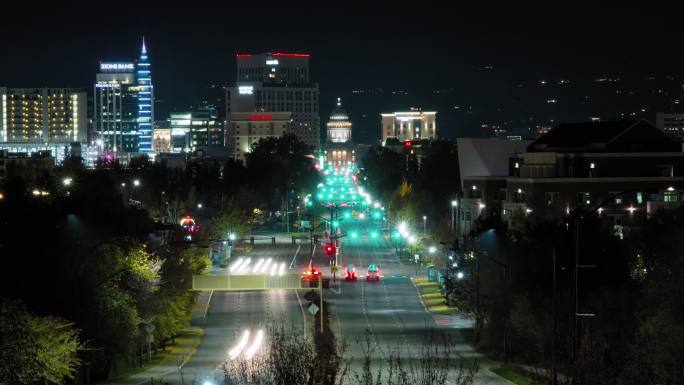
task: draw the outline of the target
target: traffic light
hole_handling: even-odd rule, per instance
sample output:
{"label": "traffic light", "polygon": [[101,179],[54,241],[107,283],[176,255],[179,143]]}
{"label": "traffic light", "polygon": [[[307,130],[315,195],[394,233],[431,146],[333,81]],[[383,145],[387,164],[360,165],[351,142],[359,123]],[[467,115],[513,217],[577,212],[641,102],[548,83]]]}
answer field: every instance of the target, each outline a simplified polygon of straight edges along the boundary
{"label": "traffic light", "polygon": [[334,256],[335,254],[336,249],[334,243],[326,243],[325,248],[326,255],[330,256]]}

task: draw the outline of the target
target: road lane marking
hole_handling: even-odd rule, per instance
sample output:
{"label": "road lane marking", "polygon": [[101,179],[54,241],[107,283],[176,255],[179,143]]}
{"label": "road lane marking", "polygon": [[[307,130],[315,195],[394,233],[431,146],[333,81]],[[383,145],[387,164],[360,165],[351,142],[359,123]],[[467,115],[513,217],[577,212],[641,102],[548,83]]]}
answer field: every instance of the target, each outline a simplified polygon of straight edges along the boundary
{"label": "road lane marking", "polygon": [[297,290],[295,290],[295,293],[301,310],[303,323],[303,335],[305,339],[306,337],[307,332],[306,321],[306,316],[302,302]]}
{"label": "road lane marking", "polygon": [[211,290],[209,296],[205,310],[203,316],[203,317],[206,321],[208,311],[210,307],[211,301],[214,291],[215,290]]}
{"label": "road lane marking", "polygon": [[289,268],[290,269],[294,268],[293,267],[293,265],[296,259],[301,247],[301,243],[299,243],[297,248],[296,252],[295,252],[290,265]]}

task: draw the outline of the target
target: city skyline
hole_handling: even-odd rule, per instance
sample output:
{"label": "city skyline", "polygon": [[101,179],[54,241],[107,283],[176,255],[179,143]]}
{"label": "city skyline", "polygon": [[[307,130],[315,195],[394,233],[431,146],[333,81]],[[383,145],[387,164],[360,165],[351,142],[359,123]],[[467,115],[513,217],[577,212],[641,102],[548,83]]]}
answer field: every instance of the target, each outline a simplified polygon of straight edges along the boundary
{"label": "city skyline", "polygon": [[395,385],[399,384],[460,385],[623,385],[680,384],[684,375],[684,58],[680,14],[657,3],[615,6],[605,3],[556,5],[374,2],[366,5],[338,3],[89,3],[9,4],[0,27],[5,57],[0,62],[0,254],[5,277],[0,282],[0,385],[231,385]]}
{"label": "city skyline", "polygon": [[[575,82],[605,77],[633,82],[652,76],[661,79],[671,75],[676,87],[684,83],[680,63],[682,54],[675,49],[677,32],[673,17],[656,9],[600,6],[584,7],[512,7],[509,13],[487,13],[485,9],[465,7],[452,14],[428,10],[426,18],[413,19],[407,11],[379,6],[360,8],[342,8],[329,15],[334,21],[348,19],[344,33],[316,15],[319,8],[302,6],[290,9],[274,7],[274,16],[244,17],[254,9],[239,5],[226,19],[207,15],[202,23],[184,22],[178,24],[167,22],[163,11],[153,18],[132,17],[115,26],[103,29],[89,28],[96,20],[77,7],[55,10],[57,15],[68,17],[71,10],[82,16],[78,25],[56,27],[56,23],[39,12],[34,14],[35,27],[7,40],[8,48],[17,58],[31,54],[32,61],[6,61],[0,64],[0,84],[9,87],[74,87],[87,89],[98,62],[104,58],[119,60],[137,56],[136,43],[145,35],[155,66],[155,88],[160,118],[199,103],[211,84],[229,85],[235,81],[236,64],[235,53],[244,52],[303,51],[311,54],[311,76],[320,83],[322,108],[320,116],[327,116],[336,97],[344,96],[357,130],[368,130],[374,125],[379,129],[378,113],[384,110],[401,110],[418,105],[441,112],[445,137],[485,135],[478,127],[482,124],[503,124],[524,125],[524,114],[514,101],[521,99],[532,111],[545,109],[532,103],[539,90],[531,86],[520,89],[517,84],[531,84],[544,80],[555,82],[565,79]],[[359,90],[373,90],[381,88],[385,94],[400,93],[396,99],[371,111],[362,102],[349,97]],[[570,112],[555,114],[556,120],[578,120],[587,116],[575,103],[563,108]],[[410,22],[416,28],[388,30],[380,26],[382,20],[400,25]],[[306,24],[280,24],[279,17],[306,20]],[[572,99],[561,91],[539,100]],[[466,108],[470,105],[478,116],[464,115],[454,107]],[[628,25],[640,20],[651,28],[635,28]],[[255,30],[248,28],[256,20],[265,27]],[[54,38],[48,45],[42,37],[49,31]],[[546,125],[548,118],[540,112],[539,124]],[[666,109],[669,105],[664,101],[653,108]],[[11,22],[1,28],[10,32],[14,28]],[[449,96],[435,95],[439,90],[450,92]],[[495,116],[500,107],[504,111],[500,119]],[[51,71],[43,71],[47,62]],[[188,17],[198,12],[189,10]]]}

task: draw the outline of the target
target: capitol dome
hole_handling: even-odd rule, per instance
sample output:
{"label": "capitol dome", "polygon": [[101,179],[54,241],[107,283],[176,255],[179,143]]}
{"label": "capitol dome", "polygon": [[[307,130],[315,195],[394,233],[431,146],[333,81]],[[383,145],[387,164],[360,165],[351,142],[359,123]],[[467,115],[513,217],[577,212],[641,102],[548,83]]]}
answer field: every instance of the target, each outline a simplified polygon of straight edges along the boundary
{"label": "capitol dome", "polygon": [[333,121],[337,121],[344,120],[348,121],[349,119],[348,115],[345,109],[341,106],[341,102],[340,98],[338,98],[337,105],[333,110],[331,114],[329,119]]}
{"label": "capitol dome", "polygon": [[351,140],[351,134],[352,124],[346,111],[342,106],[340,97],[338,97],[336,106],[331,113],[327,126],[327,136],[329,141],[335,143],[343,143]]}

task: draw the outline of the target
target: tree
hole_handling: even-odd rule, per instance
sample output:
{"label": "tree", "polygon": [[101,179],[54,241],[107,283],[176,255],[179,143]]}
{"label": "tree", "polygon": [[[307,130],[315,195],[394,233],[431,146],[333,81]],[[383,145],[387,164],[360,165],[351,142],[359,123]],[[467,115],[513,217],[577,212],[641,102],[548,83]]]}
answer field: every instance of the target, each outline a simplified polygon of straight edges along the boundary
{"label": "tree", "polygon": [[426,154],[423,160],[422,160],[417,183],[424,192],[429,195],[430,202],[433,202],[432,207],[437,209],[438,212],[443,212],[440,208],[446,209],[450,207],[450,201],[461,192],[461,185],[458,155],[455,142],[446,140],[438,140],[430,142],[426,150]]}
{"label": "tree", "polygon": [[65,320],[59,317],[32,317],[30,323],[31,328],[36,337],[36,356],[40,369],[37,375],[36,380],[47,383],[61,384],[67,379],[72,380],[74,379],[81,362],[77,354],[78,350],[82,348],[77,331],[72,328],[72,324]]}
{"label": "tree", "polygon": [[360,175],[369,187],[370,191],[376,192],[383,201],[389,201],[392,194],[399,186],[406,179],[404,175],[405,165],[404,157],[400,154],[382,146],[379,146],[370,150],[363,159],[361,166],[361,171]]}
{"label": "tree", "polygon": [[270,209],[276,209],[280,208],[282,200],[290,190],[294,190],[295,194],[302,193],[315,184],[318,178],[318,174],[313,167],[313,159],[309,157],[310,149],[294,135],[288,134],[281,137],[270,137],[261,139],[252,146],[251,152],[247,154],[248,185],[258,192]]}
{"label": "tree", "polygon": [[34,377],[39,368],[39,364],[36,352],[36,337],[31,331],[29,314],[20,302],[0,298],[0,384],[5,385],[22,384],[30,382]]}
{"label": "tree", "polygon": [[22,384],[40,381],[46,383],[62,384],[67,380],[74,379],[81,361],[76,353],[82,346],[77,332],[68,321],[58,317],[42,317],[31,314],[27,311],[21,302],[0,299],[0,384],[5,385]]}

